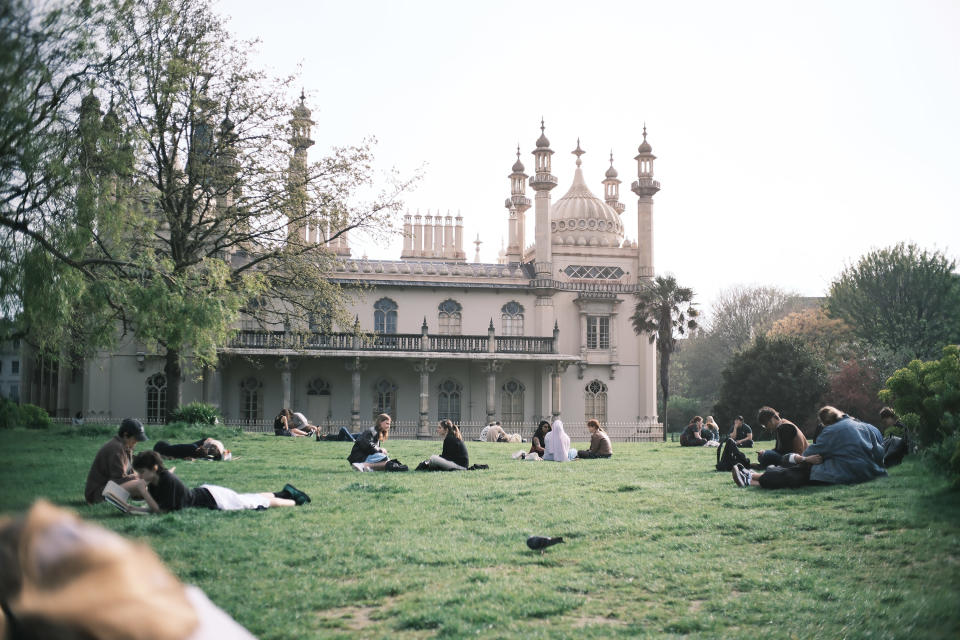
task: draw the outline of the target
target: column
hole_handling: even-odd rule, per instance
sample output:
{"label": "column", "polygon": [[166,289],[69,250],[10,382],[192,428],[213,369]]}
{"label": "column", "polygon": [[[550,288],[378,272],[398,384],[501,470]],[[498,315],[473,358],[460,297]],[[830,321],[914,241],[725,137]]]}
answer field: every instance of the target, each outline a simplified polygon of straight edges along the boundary
{"label": "column", "polygon": [[436,368],[436,363],[428,359],[425,359],[414,362],[414,369],[420,374],[419,412],[418,439],[426,439],[432,436],[429,419],[429,381],[430,375]]}
{"label": "column", "polygon": [[280,365],[281,369],[282,407],[287,408],[291,408],[292,402],[292,377],[291,366],[289,360],[285,358],[283,358]]}
{"label": "column", "polygon": [[486,419],[488,424],[495,420],[496,412],[496,374],[502,370],[503,363],[493,360],[484,364],[481,369],[483,373],[487,374],[486,385]]}
{"label": "column", "polygon": [[222,375],[219,367],[206,367],[203,372],[203,397],[206,404],[212,405],[222,410]]}
{"label": "column", "polygon": [[351,379],[352,387],[351,424],[351,430],[354,431],[360,426],[360,394],[361,372],[365,367],[358,356],[350,360],[345,363],[346,369],[352,373]]}
{"label": "column", "polygon": [[554,419],[559,418],[561,414],[561,390],[559,366],[556,366],[551,373],[551,393],[552,397],[551,408],[551,412]]}

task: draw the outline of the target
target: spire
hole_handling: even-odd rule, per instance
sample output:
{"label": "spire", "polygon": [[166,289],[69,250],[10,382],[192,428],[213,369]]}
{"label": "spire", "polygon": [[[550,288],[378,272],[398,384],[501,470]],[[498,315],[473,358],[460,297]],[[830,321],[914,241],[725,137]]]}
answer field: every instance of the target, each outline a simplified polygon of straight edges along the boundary
{"label": "spire", "polygon": [[625,205],[619,202],[619,186],[621,182],[618,178],[618,173],[613,165],[613,154],[611,149],[610,158],[610,166],[605,174],[605,178],[603,182],[604,188],[605,202],[619,214],[622,214],[625,209]]}
{"label": "spire", "polygon": [[578,168],[582,166],[581,156],[586,153],[586,152],[581,149],[580,144],[580,140],[578,136],[577,141],[577,146],[575,150],[570,153],[577,156],[576,165]]}

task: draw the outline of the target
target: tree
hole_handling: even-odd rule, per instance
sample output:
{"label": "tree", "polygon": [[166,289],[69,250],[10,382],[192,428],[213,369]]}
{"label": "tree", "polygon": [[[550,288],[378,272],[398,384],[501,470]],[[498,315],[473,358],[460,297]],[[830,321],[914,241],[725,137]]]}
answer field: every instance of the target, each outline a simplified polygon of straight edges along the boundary
{"label": "tree", "polygon": [[818,307],[791,313],[774,322],[768,334],[772,336],[781,335],[799,337],[824,363],[830,369],[838,369],[842,362],[852,359],[858,352],[858,345],[851,327],[843,320],[829,317],[822,308]]}
{"label": "tree", "polygon": [[[303,93],[291,116],[293,77],[274,79],[250,65],[248,43],[235,42],[205,0],[151,0],[147,2],[112,1],[104,41],[110,50],[96,70],[100,91],[111,96],[107,113],[101,120],[98,101],[92,91],[73,123],[75,164],[69,172],[66,207],[38,211],[38,231],[19,231],[35,241],[31,257],[42,267],[26,272],[30,287],[47,294],[23,305],[36,321],[30,332],[52,335],[63,327],[65,313],[37,314],[47,298],[62,310],[87,309],[99,302],[98,326],[115,341],[119,332],[130,332],[148,348],[164,355],[167,386],[167,416],[181,403],[181,373],[187,357],[197,369],[215,364],[218,352],[244,313],[267,327],[306,331],[314,323],[347,325],[342,303],[346,294],[326,278],[336,257],[336,247],[350,230],[364,229],[376,234],[390,233],[405,183],[394,180],[384,192],[373,193],[372,143],[334,149],[329,158],[307,162],[311,121]],[[73,253],[58,251],[43,235],[51,230],[76,240]],[[358,197],[359,191],[372,193],[365,202]],[[57,277],[41,279],[52,270]]]}
{"label": "tree", "polygon": [[696,318],[699,313],[693,302],[694,293],[691,288],[679,287],[674,276],[657,276],[652,284],[637,294],[638,301],[631,319],[635,331],[638,335],[644,333],[648,334],[651,343],[656,342],[659,358],[659,374],[664,412],[664,438],[666,438],[667,415],[669,410],[669,371],[670,357],[677,348],[677,336],[697,328]]}
{"label": "tree", "polygon": [[956,272],[956,263],[937,251],[920,250],[915,244],[900,244],[866,254],[853,266],[849,267],[831,284],[826,303],[828,314],[847,322],[859,338],[868,343],[892,352],[905,349],[915,358],[931,358],[936,356],[944,345],[960,341],[960,276]]}
{"label": "tree", "polygon": [[871,423],[876,423],[882,404],[877,397],[882,385],[882,379],[873,367],[856,359],[852,359],[842,362],[828,377],[828,391],[827,396],[829,403],[862,420]]}
{"label": "tree", "polygon": [[784,416],[802,426],[810,426],[814,419],[817,405],[827,390],[827,376],[823,364],[799,338],[784,336],[767,337],[762,335],[757,337],[752,346],[735,355],[722,373],[723,381],[718,401],[714,408],[715,416],[726,424],[737,414],[749,415],[763,406],[772,406]]}

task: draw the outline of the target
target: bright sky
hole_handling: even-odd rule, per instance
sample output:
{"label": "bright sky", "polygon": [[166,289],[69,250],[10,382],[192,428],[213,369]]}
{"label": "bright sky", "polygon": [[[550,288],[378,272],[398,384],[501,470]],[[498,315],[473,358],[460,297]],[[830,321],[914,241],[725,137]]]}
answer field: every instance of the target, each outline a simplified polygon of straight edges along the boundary
{"label": "bright sky", "polygon": [[[960,258],[960,3],[954,0],[770,1],[498,1],[302,1],[220,0],[219,5],[237,36],[263,40],[256,58],[275,73],[295,72],[299,63],[314,121],[312,154],[376,135],[378,165],[409,174],[422,165],[426,176],[404,200],[408,210],[462,212],[466,239],[481,238],[481,261],[494,262],[506,235],[507,178],[519,143],[528,172],[543,115],[559,185],[552,193],[555,202],[573,181],[575,141],[582,140],[584,177],[599,197],[611,149],[620,178],[627,238],[636,238],[636,199],[629,190],[644,121],[657,159],[654,171],[663,188],[655,199],[655,269],[693,288],[705,308],[720,290],[738,284],[772,285],[810,296],[824,295],[832,279],[865,252],[906,240]],[[387,247],[364,246],[353,253],[398,260],[402,239]],[[526,237],[533,237],[531,208]],[[471,261],[475,246],[464,246]]]}

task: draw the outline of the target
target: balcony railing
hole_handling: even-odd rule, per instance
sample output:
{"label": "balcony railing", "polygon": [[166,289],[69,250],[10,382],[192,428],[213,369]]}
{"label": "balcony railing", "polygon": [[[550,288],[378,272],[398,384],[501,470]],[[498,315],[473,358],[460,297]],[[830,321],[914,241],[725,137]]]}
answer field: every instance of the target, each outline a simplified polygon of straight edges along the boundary
{"label": "balcony railing", "polygon": [[515,354],[554,354],[554,337],[542,337],[477,335],[368,334],[360,335],[349,333],[315,333],[309,334],[272,331],[241,330],[237,332],[228,344],[227,349],[284,349],[305,351],[328,350],[395,352],[492,353]]}

